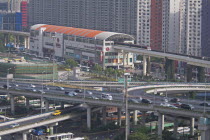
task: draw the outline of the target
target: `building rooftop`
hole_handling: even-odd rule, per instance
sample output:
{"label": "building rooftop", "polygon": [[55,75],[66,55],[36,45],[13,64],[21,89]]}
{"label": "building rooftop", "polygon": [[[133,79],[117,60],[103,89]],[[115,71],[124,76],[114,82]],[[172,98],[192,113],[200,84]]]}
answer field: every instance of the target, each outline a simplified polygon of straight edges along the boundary
{"label": "building rooftop", "polygon": [[31,30],[41,30],[39,29],[44,28],[44,32],[51,32],[62,33],[62,34],[78,36],[97,39],[103,40],[107,40],[109,38],[116,38],[114,37],[121,38],[125,38],[129,40],[134,40],[134,39],[131,35],[120,33],[104,31],[95,30],[87,29],[77,28],[61,26],[50,25],[42,24],[37,24],[33,26],[32,25]]}

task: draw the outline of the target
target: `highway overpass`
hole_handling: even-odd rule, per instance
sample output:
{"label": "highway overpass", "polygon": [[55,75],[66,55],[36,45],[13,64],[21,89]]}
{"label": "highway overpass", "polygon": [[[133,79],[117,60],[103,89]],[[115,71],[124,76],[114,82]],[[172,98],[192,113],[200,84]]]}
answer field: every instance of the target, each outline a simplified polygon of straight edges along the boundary
{"label": "highway overpass", "polygon": [[[121,101],[117,101],[101,100],[88,99],[86,98],[71,97],[63,95],[47,94],[43,94],[31,92],[17,91],[10,91],[8,92],[14,96],[22,96],[40,98],[42,97],[48,100],[53,100],[70,103],[85,103],[91,106],[108,106],[123,107],[124,105],[125,104]],[[141,104],[129,104],[128,108],[132,110],[149,111],[155,111],[160,112],[166,114],[172,114],[175,116],[182,116],[199,118],[200,117],[205,117],[210,118],[210,114],[207,114],[199,113],[196,111],[188,111],[181,109],[177,109],[167,108],[155,105]],[[0,93],[4,93],[7,94],[7,91],[5,90],[0,90]]]}
{"label": "highway overpass", "polygon": [[186,56],[167,53],[162,52],[158,52],[145,49],[134,47],[127,46],[121,45],[116,45],[115,44],[114,49],[119,50],[123,50],[125,52],[130,52],[135,54],[139,54],[143,55],[156,57],[161,58],[167,58],[171,60],[175,60],[179,61],[186,62],[191,65],[203,67],[208,68],[210,68],[210,61],[199,59],[194,58]]}

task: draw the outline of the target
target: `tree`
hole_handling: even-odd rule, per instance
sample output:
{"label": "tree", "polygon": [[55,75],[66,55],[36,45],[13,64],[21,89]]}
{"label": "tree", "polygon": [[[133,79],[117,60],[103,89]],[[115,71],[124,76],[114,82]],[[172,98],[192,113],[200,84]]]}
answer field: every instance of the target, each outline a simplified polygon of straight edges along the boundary
{"label": "tree", "polygon": [[97,72],[98,73],[100,73],[103,69],[100,65],[96,64],[95,66],[94,64],[93,70]]}
{"label": "tree", "polygon": [[67,59],[66,61],[66,65],[70,66],[70,68],[73,68],[77,66],[79,64],[73,59]]}
{"label": "tree", "polygon": [[128,138],[128,140],[150,140],[150,136],[149,138],[148,134],[139,132],[137,133],[131,134]]}

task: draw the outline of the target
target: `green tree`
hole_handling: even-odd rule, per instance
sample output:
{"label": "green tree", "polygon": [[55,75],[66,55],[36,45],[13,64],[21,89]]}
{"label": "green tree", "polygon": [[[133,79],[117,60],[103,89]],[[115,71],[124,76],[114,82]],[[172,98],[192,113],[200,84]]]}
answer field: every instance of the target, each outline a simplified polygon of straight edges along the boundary
{"label": "green tree", "polygon": [[196,92],[194,91],[190,91],[189,94],[189,98],[191,99],[195,99],[196,95]]}
{"label": "green tree", "polygon": [[128,137],[128,140],[150,140],[150,136],[149,138],[148,134],[140,132],[132,134]]}
{"label": "green tree", "polygon": [[4,34],[0,33],[0,52],[5,52],[6,50],[4,43]]}
{"label": "green tree", "polygon": [[69,66],[71,67],[69,68],[73,68],[77,66],[79,64],[73,59],[67,59],[66,61],[66,65]]}
{"label": "green tree", "polygon": [[97,72],[98,73],[102,72],[103,69],[100,65],[96,64],[95,66],[94,64],[93,70]]}
{"label": "green tree", "polygon": [[142,55],[138,55],[137,58],[137,60],[139,60],[143,61],[143,56]]}

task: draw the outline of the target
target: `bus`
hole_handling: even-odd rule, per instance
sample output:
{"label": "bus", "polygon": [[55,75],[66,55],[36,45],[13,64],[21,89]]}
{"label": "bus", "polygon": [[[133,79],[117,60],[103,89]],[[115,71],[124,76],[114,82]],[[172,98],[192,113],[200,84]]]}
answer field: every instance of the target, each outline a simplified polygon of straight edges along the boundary
{"label": "bus", "polygon": [[82,137],[73,138],[73,136],[74,134],[69,132],[67,133],[60,133],[48,136],[46,136],[46,139],[49,140],[84,140],[84,138]]}

